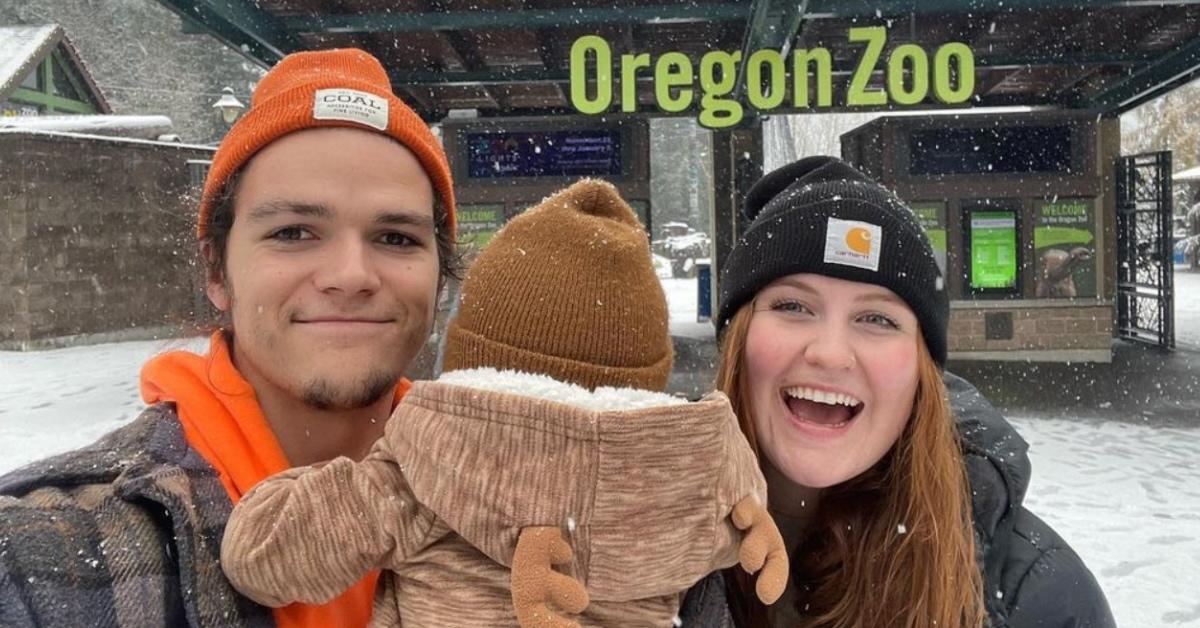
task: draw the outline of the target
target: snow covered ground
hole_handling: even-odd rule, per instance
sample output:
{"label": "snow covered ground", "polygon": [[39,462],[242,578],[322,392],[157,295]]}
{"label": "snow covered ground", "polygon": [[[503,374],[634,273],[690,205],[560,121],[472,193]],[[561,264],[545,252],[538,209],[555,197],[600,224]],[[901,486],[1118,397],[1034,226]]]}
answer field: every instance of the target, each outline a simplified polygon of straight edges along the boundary
{"label": "snow covered ground", "polygon": [[131,419],[143,406],[138,389],[138,377],[142,364],[150,357],[163,351],[180,348],[202,351],[207,348],[207,338],[188,340],[124,342],[44,351],[20,352],[0,351],[0,472],[4,472],[51,453],[63,451],[84,445]]}
{"label": "snow covered ground", "polygon": [[[1111,602],[1120,626],[1200,628],[1200,596],[1195,593],[1200,577],[1200,430],[1158,427],[1141,424],[1105,422],[1082,415],[1068,420],[1031,416],[1013,416],[1013,422],[1031,445],[1034,472],[1027,503],[1074,546],[1100,581]],[[41,457],[80,446],[131,419],[142,406],[137,388],[138,372],[147,358],[159,352],[182,347],[198,351],[206,347],[206,339],[131,342],[32,352],[0,352],[0,473]],[[1176,273],[1179,338],[1200,346],[1200,274]],[[672,328],[711,334],[711,323],[696,323],[696,280],[668,279],[663,284],[672,308]]]}
{"label": "snow covered ground", "polygon": [[672,323],[689,322],[696,322],[698,306],[697,279],[671,278],[669,279],[660,279],[668,302]]}
{"label": "snow covered ground", "polygon": [[1200,272],[1192,272],[1177,266],[1174,276],[1175,288],[1175,308],[1176,338],[1178,345],[1200,348]]}
{"label": "snow covered ground", "polygon": [[1029,417],[1011,417],[1018,430],[1030,444],[1033,474],[1026,503],[1032,511],[1052,525],[1078,552],[1099,580],[1112,606],[1119,627],[1200,627],[1200,597],[1197,593],[1200,564],[1200,430],[1163,428],[1127,423],[1103,422],[1082,417],[1066,420]]}

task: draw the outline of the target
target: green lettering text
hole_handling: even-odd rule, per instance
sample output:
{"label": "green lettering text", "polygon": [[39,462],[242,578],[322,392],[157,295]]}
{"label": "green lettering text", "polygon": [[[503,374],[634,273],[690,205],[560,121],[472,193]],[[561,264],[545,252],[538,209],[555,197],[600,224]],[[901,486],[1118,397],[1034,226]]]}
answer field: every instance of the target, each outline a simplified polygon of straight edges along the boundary
{"label": "green lettering text", "polygon": [[[933,67],[935,96],[941,103],[954,104],[965,102],[972,97],[975,87],[975,64],[972,51],[966,44],[959,42],[952,42],[940,46],[935,53]],[[951,74],[957,78],[958,88],[954,89],[951,85]]]}
{"label": "green lettering text", "polygon": [[[740,52],[711,51],[702,56],[700,64],[700,79],[702,94],[699,121],[701,125],[710,128],[722,128],[735,125],[742,119],[743,107],[737,100],[725,98],[732,92],[736,84],[737,74],[736,68],[741,56]],[[720,81],[716,76],[719,69]]]}
{"label": "green lettering text", "polygon": [[[751,105],[760,110],[769,110],[779,106],[784,98],[784,85],[786,81],[786,72],[783,59],[779,52],[769,49],[764,49],[752,53],[747,61],[746,76],[748,99]],[[762,80],[763,70],[764,65],[768,66],[768,82],[765,91]]]}
{"label": "green lettering text", "polygon": [[[607,42],[599,36],[587,35],[579,38],[573,43],[570,53],[570,90],[572,105],[580,112],[586,114],[600,114],[610,107],[612,96],[612,69],[611,51]],[[589,99],[587,93],[587,58],[589,53],[595,56],[595,68],[596,95],[594,99]]]}
{"label": "green lettering text", "polygon": [[810,49],[800,49],[793,52],[793,107],[810,107],[810,79],[813,75],[811,66],[815,66],[815,74],[817,98],[817,106],[824,107],[832,106],[832,63],[830,51],[825,48]]}
{"label": "green lettering text", "polygon": [[867,45],[854,71],[847,95],[847,104],[851,106],[877,106],[887,104],[888,96],[886,91],[875,89],[868,91],[867,87],[886,43],[886,27],[858,27],[849,29],[849,42],[866,42]]}
{"label": "green lettering text", "polygon": [[669,112],[680,112],[691,106],[693,98],[693,89],[687,88],[678,90],[678,96],[672,96],[671,92],[672,88],[685,85],[691,85],[693,81],[693,67],[690,59],[684,54],[677,52],[668,52],[659,57],[655,69],[655,93],[658,106],[663,110]]}
{"label": "green lettering text", "polygon": [[637,107],[636,73],[638,69],[650,67],[651,63],[649,53],[634,55],[624,54],[621,59],[621,71],[622,111],[627,112],[635,112]]}
{"label": "green lettering text", "polygon": [[[917,104],[924,100],[928,92],[929,83],[928,78],[928,58],[923,48],[915,44],[904,44],[896,48],[889,57],[887,82],[888,86],[888,93],[892,100],[900,104],[909,105]],[[907,88],[905,82],[905,70],[906,60],[910,66],[911,72],[911,88]]]}

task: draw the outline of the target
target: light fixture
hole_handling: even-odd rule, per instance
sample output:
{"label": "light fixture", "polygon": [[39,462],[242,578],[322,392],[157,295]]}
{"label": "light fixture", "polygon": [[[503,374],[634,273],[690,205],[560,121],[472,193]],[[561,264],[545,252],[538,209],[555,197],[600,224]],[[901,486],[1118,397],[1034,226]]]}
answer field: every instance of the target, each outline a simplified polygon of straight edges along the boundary
{"label": "light fixture", "polygon": [[222,95],[212,106],[219,114],[224,123],[228,126],[232,125],[245,107],[234,95],[233,89],[225,86],[222,90]]}

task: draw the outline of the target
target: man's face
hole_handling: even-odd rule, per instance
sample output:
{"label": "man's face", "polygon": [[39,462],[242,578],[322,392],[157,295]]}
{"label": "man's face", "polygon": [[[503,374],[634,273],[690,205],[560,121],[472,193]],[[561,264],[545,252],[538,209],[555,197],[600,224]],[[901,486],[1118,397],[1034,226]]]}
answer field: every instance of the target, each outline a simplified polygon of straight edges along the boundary
{"label": "man's face", "polygon": [[210,281],[206,291],[216,307],[231,314],[234,332],[233,356],[240,371],[262,393],[262,385],[319,409],[349,409],[365,407],[390,392],[431,332],[440,273],[435,239],[432,185],[415,156],[395,140],[373,132],[346,128],[323,128],[296,132],[273,142],[252,158],[241,176],[234,203],[234,219],[228,240],[224,278]]}

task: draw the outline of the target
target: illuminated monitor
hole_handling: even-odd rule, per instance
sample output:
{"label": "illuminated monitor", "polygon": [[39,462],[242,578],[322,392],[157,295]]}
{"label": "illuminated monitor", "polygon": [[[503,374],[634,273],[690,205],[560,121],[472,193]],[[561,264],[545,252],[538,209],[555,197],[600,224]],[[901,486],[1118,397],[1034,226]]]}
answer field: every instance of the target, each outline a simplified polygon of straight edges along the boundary
{"label": "illuminated monitor", "polygon": [[994,295],[1017,294],[1020,289],[1019,211],[1007,207],[987,204],[965,207],[964,227],[966,231],[964,242],[966,265],[967,292],[978,295]]}
{"label": "illuminated monitor", "polygon": [[488,179],[512,177],[569,177],[592,176],[612,177],[622,175],[622,135],[620,129],[579,129],[579,130],[488,132],[471,132],[466,134],[468,177],[478,179]]}

